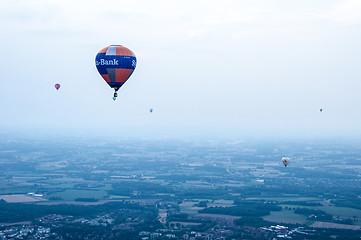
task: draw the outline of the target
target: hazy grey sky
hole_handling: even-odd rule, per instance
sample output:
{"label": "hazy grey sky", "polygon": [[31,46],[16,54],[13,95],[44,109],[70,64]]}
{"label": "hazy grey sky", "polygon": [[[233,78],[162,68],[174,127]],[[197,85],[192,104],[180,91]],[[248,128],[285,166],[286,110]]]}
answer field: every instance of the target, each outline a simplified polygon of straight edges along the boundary
{"label": "hazy grey sky", "polygon": [[[202,126],[211,129],[259,130],[276,129],[286,132],[292,129],[305,129],[309,131],[320,128],[329,131],[361,132],[361,74],[359,66],[361,62],[361,0],[303,0],[293,1],[287,0],[181,1],[165,0],[101,1],[51,0],[0,0],[0,43],[2,51],[0,62],[1,78],[0,95],[1,127],[11,127],[92,128],[113,127],[120,129],[182,128]],[[95,56],[99,50],[111,44],[121,44],[131,49],[137,55],[138,65],[132,76],[119,91],[119,97],[115,103],[112,99],[113,91],[98,74],[94,62]],[[53,87],[58,81],[62,86],[58,93]],[[150,108],[154,109],[153,114],[148,113]],[[325,108],[321,114],[319,108]]]}

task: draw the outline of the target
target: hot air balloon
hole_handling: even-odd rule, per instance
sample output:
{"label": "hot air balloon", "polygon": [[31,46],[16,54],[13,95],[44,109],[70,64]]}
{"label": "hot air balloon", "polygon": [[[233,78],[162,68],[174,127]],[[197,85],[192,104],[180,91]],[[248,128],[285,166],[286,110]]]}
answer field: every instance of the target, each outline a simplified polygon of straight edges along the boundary
{"label": "hot air balloon", "polygon": [[153,111],[152,107],[149,111],[150,111],[151,114]]}
{"label": "hot air balloon", "polygon": [[133,52],[127,48],[121,45],[111,45],[100,50],[96,56],[95,61],[96,66],[99,73],[108,84],[109,86],[115,90],[114,94],[114,98],[118,97],[117,96],[117,92],[122,85],[127,81],[132,74],[136,66],[137,61],[135,56]]}
{"label": "hot air balloon", "polygon": [[324,110],[321,108],[320,111],[321,112]]}
{"label": "hot air balloon", "polygon": [[290,160],[289,158],[285,157],[282,158],[282,163],[283,163],[285,167],[289,164]]}
{"label": "hot air balloon", "polygon": [[57,89],[55,90],[59,90],[59,89],[61,85],[58,83],[57,83],[53,86]]}

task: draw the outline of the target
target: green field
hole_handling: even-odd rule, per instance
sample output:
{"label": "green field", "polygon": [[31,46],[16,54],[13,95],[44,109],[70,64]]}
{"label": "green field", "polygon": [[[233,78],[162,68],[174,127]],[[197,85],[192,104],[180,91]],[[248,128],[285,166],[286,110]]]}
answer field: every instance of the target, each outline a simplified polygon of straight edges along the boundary
{"label": "green field", "polygon": [[189,215],[194,215],[198,214],[198,209],[194,209],[193,205],[199,203],[195,201],[193,202],[186,202],[179,205],[180,209],[181,214],[182,213],[185,213]]}
{"label": "green field", "polygon": [[214,203],[217,204],[234,205],[232,204],[234,204],[234,200],[219,199],[218,200],[214,200]]}
{"label": "green field", "polygon": [[321,210],[334,216],[348,217],[352,217],[355,216],[359,218],[361,218],[361,210],[356,209],[352,208],[343,207],[327,206],[315,206],[309,207],[311,206],[290,205],[279,205],[283,207],[283,208],[287,207],[292,208],[298,208],[296,207],[303,208],[307,208]]}
{"label": "green field", "polygon": [[109,198],[110,199],[128,199],[131,197],[127,196],[114,195],[110,195]]}
{"label": "green field", "polygon": [[48,195],[48,197],[59,197],[64,200],[67,201],[72,201],[76,199],[77,198],[88,198],[103,199],[106,194],[106,191],[102,190],[81,190],[73,189],[69,189],[62,192],[58,192],[51,194]]}
{"label": "green field", "polygon": [[70,189],[74,187],[74,183],[60,183],[54,184],[55,183],[44,186],[48,189],[67,189],[71,188]]}
{"label": "green field", "polygon": [[194,199],[191,201],[187,202],[183,202],[183,203],[179,205],[181,214],[182,213],[185,213],[190,215],[194,215],[198,214],[198,212],[199,208],[195,207],[194,205],[199,203],[201,201],[208,201],[208,206],[213,204],[220,205],[224,205],[224,207],[227,207],[234,204],[234,201],[232,200],[220,199],[216,200],[208,199]]}
{"label": "green field", "polygon": [[322,199],[311,197],[293,196],[289,196],[288,194],[288,196],[270,197],[262,197],[246,198],[246,200],[260,200],[277,201],[321,201]]}
{"label": "green field", "polygon": [[272,222],[281,223],[286,223],[297,224],[295,223],[304,224],[306,221],[306,216],[298,214],[295,214],[293,210],[284,210],[280,211],[271,211],[270,215],[263,217],[264,220]]}

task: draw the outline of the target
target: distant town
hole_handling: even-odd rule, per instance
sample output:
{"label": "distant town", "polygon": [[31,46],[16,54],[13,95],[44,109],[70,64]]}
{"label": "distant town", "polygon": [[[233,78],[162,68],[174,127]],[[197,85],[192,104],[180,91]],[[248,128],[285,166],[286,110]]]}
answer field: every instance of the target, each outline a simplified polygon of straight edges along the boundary
{"label": "distant town", "polygon": [[[148,140],[140,139],[70,138],[21,137],[3,133],[0,138],[0,239],[137,239],[146,240],[155,239],[212,240],[225,239],[355,239],[361,237],[361,143],[352,139],[228,139],[216,140],[166,139]],[[285,168],[281,161],[282,157],[290,157],[290,164]]]}

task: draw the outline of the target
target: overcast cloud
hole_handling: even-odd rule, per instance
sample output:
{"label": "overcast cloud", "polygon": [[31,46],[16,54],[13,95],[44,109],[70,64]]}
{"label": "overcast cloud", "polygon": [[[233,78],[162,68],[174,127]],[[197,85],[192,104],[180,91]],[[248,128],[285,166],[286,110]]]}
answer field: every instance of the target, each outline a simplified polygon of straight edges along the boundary
{"label": "overcast cloud", "polygon": [[[190,128],[215,129],[227,131],[246,131],[274,129],[286,133],[291,129],[311,132],[319,129],[330,132],[360,132],[361,123],[360,70],[361,50],[360,46],[361,32],[361,1],[353,0],[291,1],[287,0],[211,1],[156,1],[138,0],[132,1],[0,0],[0,43],[2,47],[0,97],[1,127],[37,128],[41,127],[60,128],[87,128],[100,129],[104,127],[122,129],[176,129]],[[119,91],[119,97],[115,103],[112,99],[113,92],[98,74],[94,62],[95,56],[100,49],[111,44],[121,44],[131,49],[137,56],[138,64],[134,74]],[[62,86],[58,93],[52,85],[59,82]],[[149,108],[155,111],[150,115]]]}

